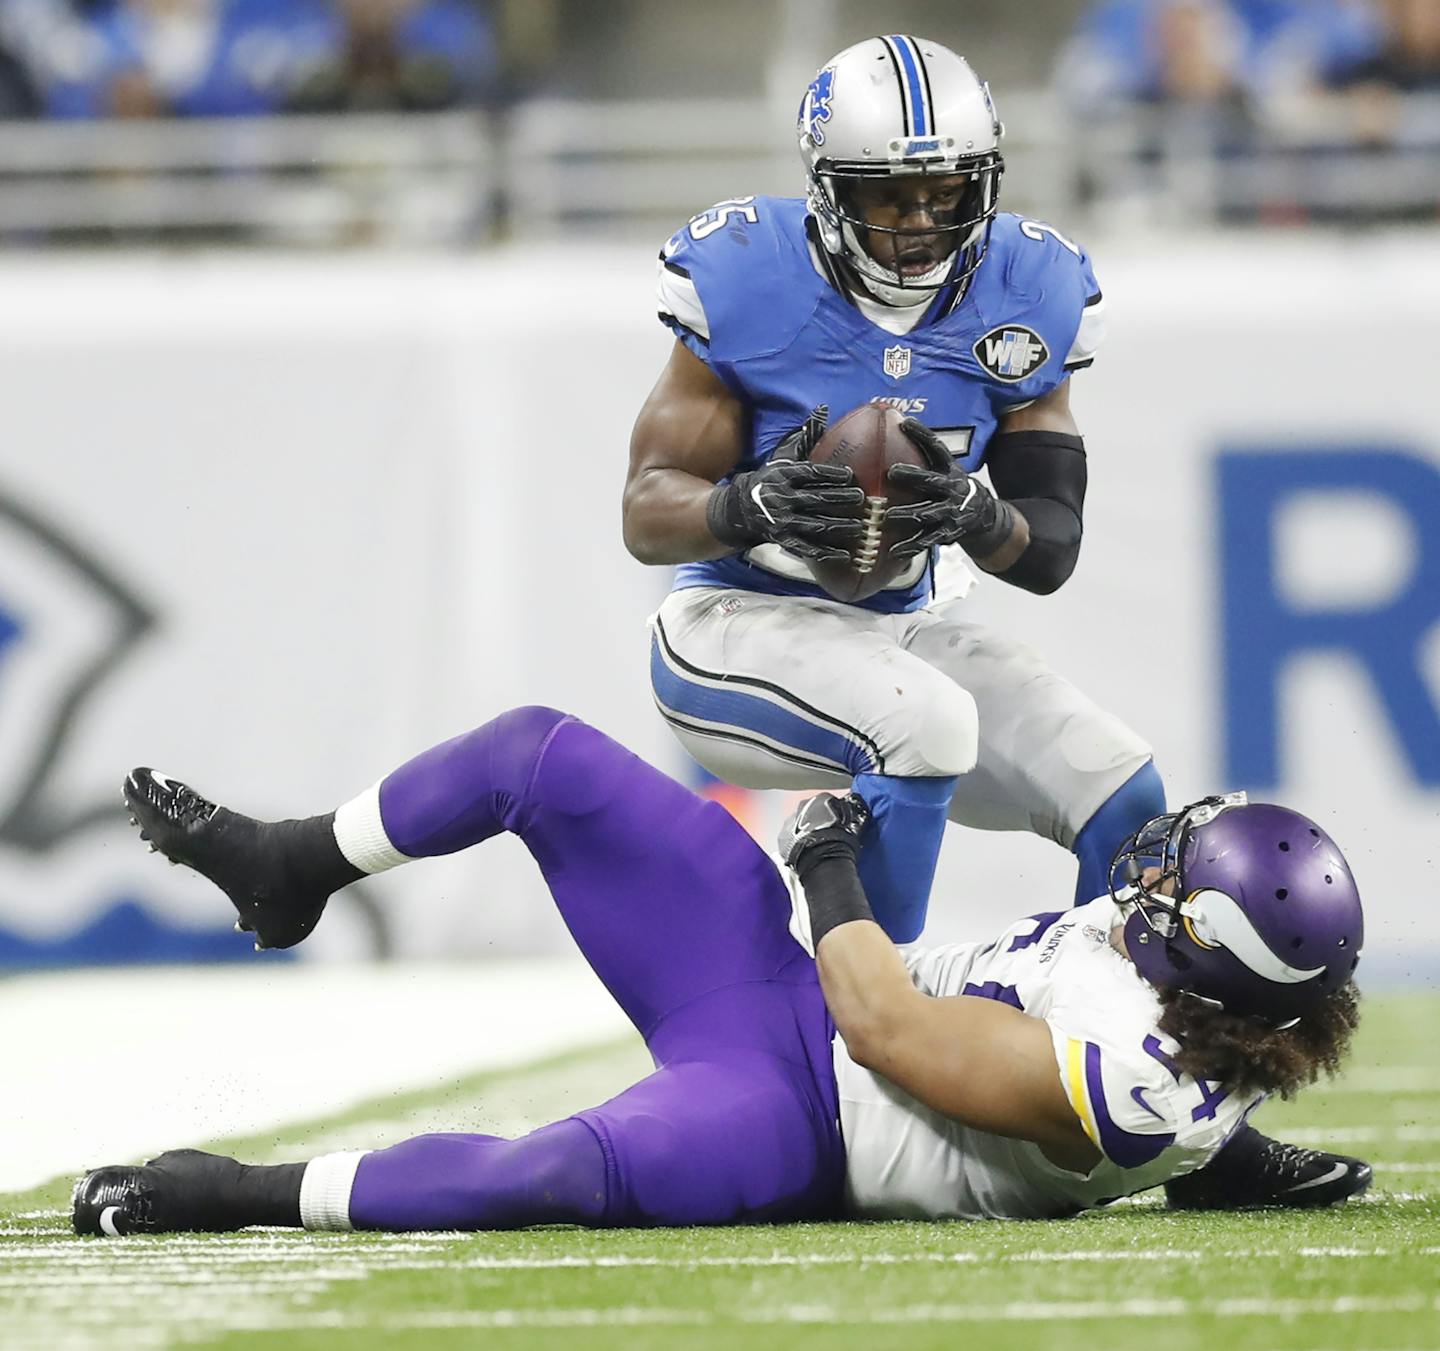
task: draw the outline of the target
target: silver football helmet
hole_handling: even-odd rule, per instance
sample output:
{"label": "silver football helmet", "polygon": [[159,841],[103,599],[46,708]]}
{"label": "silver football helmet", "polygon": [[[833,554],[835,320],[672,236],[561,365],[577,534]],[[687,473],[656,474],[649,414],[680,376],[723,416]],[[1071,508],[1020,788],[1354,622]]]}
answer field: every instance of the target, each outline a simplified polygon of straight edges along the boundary
{"label": "silver football helmet", "polygon": [[[845,263],[875,297],[890,305],[909,307],[928,301],[941,287],[970,277],[983,257],[996,210],[1003,163],[999,145],[1003,132],[987,87],[960,56],[936,42],[900,35],[871,38],[839,53],[818,72],[802,99],[797,127],[801,154],[807,168],[807,202],[825,249]],[[955,207],[931,211],[935,227],[922,232],[869,224],[855,200],[857,182],[909,175],[963,175],[966,179]],[[937,239],[934,264],[918,275],[909,275],[898,265],[903,238],[921,233]],[[867,241],[891,237],[890,265],[876,257]]]}

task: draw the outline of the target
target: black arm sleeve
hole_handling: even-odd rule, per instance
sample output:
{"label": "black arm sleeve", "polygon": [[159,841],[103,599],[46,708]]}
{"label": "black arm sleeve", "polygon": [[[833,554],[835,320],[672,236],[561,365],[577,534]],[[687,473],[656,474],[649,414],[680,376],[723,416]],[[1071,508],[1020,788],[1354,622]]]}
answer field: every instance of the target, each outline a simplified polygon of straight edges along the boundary
{"label": "black arm sleeve", "polygon": [[1082,535],[1083,504],[1088,476],[1083,440],[1078,436],[1048,431],[1026,430],[997,434],[989,444],[985,463],[996,495],[1024,515],[1029,527],[1030,541],[1016,563],[996,576],[1035,594],[1052,594],[1070,577],[1078,559]]}

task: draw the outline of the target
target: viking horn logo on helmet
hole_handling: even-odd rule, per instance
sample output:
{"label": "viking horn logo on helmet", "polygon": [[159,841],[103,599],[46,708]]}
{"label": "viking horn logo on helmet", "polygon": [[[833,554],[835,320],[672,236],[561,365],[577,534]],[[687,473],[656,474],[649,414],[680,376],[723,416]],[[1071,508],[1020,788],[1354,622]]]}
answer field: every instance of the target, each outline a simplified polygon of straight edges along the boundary
{"label": "viking horn logo on helmet", "polygon": [[1365,928],[1358,890],[1340,848],[1322,828],[1298,812],[1272,804],[1249,803],[1244,792],[1205,799],[1147,822],[1117,854],[1111,869],[1111,893],[1126,913],[1125,945],[1139,972],[1155,987],[1177,989],[1211,1005],[1282,1026],[1293,1025],[1349,980],[1359,960]]}

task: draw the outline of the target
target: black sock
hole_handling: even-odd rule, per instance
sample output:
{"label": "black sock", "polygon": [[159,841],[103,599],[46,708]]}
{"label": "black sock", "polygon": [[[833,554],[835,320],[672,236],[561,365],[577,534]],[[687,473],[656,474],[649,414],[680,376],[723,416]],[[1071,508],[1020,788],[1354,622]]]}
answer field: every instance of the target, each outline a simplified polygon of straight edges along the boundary
{"label": "black sock", "polygon": [[286,864],[297,892],[330,894],[364,877],[365,873],[351,864],[341,851],[334,836],[333,825],[335,816],[333,812],[324,815],[273,823]]}
{"label": "black sock", "polygon": [[233,1195],[228,1199],[238,1222],[245,1225],[260,1225],[301,1227],[300,1194],[306,1163],[296,1163],[270,1166],[241,1165],[233,1184]]}

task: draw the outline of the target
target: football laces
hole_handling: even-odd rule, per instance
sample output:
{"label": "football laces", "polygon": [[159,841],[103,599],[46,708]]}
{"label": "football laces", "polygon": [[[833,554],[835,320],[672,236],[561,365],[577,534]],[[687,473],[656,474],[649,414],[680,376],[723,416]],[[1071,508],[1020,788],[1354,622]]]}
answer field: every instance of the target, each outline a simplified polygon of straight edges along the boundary
{"label": "football laces", "polygon": [[856,571],[863,575],[872,572],[878,561],[881,546],[886,499],[882,497],[867,497],[862,521],[863,529],[862,539],[856,551]]}

